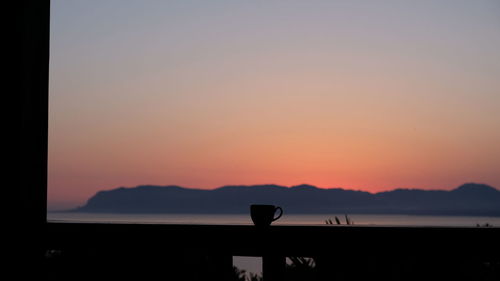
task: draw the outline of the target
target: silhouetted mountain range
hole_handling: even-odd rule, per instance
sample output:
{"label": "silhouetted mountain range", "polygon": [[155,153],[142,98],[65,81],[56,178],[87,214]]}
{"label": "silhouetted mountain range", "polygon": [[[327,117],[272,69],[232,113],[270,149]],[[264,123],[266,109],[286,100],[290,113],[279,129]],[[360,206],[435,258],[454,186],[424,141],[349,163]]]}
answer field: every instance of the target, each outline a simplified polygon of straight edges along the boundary
{"label": "silhouetted mountain range", "polygon": [[74,210],[80,212],[127,213],[249,213],[249,204],[270,204],[282,206],[286,213],[334,213],[393,214],[437,215],[481,215],[500,216],[500,191],[488,185],[469,183],[450,191],[440,190],[398,189],[392,191],[373,193],[336,188],[324,189],[309,185],[301,185],[290,187],[275,185],[225,186],[212,190],[190,189],[177,186],[154,186],[150,185],[127,188],[123,187],[107,191],[101,191],[89,199],[85,205]]}

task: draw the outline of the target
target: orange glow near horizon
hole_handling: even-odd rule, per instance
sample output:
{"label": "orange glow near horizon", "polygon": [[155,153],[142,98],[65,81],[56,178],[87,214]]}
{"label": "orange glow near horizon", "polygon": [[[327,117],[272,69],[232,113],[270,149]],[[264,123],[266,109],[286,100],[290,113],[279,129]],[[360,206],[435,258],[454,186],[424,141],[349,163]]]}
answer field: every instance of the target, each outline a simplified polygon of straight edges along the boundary
{"label": "orange glow near horizon", "polygon": [[273,2],[263,6],[247,3],[221,5],[199,1],[199,6],[173,1],[166,3],[123,2],[118,9],[112,2],[103,0],[99,9],[84,2],[52,1],[48,197],[51,208],[81,204],[98,191],[124,186],[130,187],[143,184],[168,185],[210,189],[226,185],[274,184],[290,186],[306,183],[323,188],[338,187],[376,192],[399,188],[452,189],[466,182],[480,182],[500,188],[500,110],[500,56],[500,22],[494,12],[497,6],[450,3],[454,10],[429,3],[412,3],[409,7],[384,3],[356,3],[300,1],[279,5]]}

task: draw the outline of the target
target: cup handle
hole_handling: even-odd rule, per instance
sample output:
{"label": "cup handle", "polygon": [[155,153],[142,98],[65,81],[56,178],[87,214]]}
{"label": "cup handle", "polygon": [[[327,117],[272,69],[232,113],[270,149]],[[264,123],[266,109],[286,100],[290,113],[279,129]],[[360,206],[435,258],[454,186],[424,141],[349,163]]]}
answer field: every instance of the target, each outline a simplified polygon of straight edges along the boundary
{"label": "cup handle", "polygon": [[277,220],[282,216],[283,212],[282,208],[280,207],[276,207],[275,210],[276,213],[276,210],[279,210],[280,212],[278,216],[274,218],[273,217],[273,221]]}

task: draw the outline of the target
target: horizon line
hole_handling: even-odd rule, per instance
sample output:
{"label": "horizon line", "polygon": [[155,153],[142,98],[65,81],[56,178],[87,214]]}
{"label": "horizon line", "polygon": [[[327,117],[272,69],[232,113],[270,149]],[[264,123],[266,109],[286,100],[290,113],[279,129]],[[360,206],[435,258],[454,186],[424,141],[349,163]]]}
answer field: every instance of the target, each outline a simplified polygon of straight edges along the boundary
{"label": "horizon line", "polygon": [[447,192],[458,189],[459,187],[470,184],[479,185],[484,185],[492,188],[500,192],[500,189],[488,184],[475,182],[467,182],[454,187],[447,189],[419,188],[414,188],[398,187],[391,189],[386,189],[378,191],[370,191],[361,189],[338,187],[319,187],[315,185],[303,183],[301,184],[293,185],[265,184],[228,184],[219,186],[212,188],[197,188],[171,184],[164,185],[152,184],[141,184],[133,186],[120,186],[112,188],[99,190],[92,196],[83,200],[83,202],[79,200],[78,202],[71,200],[66,201],[60,200],[51,201],[48,199],[46,203],[47,208],[47,212],[57,212],[66,210],[69,208],[76,208],[87,202],[91,198],[100,192],[107,192],[122,188],[125,189],[130,189],[147,186],[160,187],[177,187],[185,189],[193,190],[212,191],[226,187],[235,186],[247,187],[258,186],[276,186],[289,189],[300,186],[310,186],[322,190],[327,190],[338,189],[348,191],[365,192],[373,195],[381,193],[399,190],[411,190],[434,191],[443,191]]}
{"label": "horizon line", "polygon": [[457,189],[462,186],[467,185],[484,185],[492,188],[496,190],[500,191],[499,189],[491,185],[485,183],[473,182],[466,182],[457,186],[445,189],[441,188],[438,189],[434,188],[408,187],[397,187],[390,189],[383,189],[379,191],[373,191],[367,190],[360,188],[347,188],[339,186],[325,187],[320,187],[313,184],[304,183],[293,185],[284,185],[273,183],[249,184],[227,184],[218,186],[211,188],[203,188],[197,187],[185,186],[174,184],[140,184],[133,186],[120,186],[109,189],[101,190],[99,191],[108,191],[122,188],[129,189],[133,188],[150,186],[157,187],[177,187],[186,189],[197,190],[207,190],[207,191],[220,189],[226,187],[242,187],[265,186],[274,186],[288,188],[292,188],[302,186],[310,186],[319,189],[325,190],[334,189],[338,189],[351,191],[355,191],[366,192],[371,194],[375,194],[384,192],[388,192],[398,190],[414,190],[437,191],[449,191]]}

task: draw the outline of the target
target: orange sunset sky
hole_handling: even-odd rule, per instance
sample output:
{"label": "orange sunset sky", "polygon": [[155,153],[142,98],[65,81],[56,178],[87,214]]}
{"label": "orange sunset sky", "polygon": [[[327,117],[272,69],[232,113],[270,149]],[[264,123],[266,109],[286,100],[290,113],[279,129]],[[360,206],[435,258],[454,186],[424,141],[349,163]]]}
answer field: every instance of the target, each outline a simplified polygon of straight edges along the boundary
{"label": "orange sunset sky", "polygon": [[208,189],[230,184],[261,184],[272,183],[289,186],[306,183],[325,188],[338,187],[374,192],[396,188],[451,189],[465,182],[481,182],[500,188],[500,3],[496,1],[322,1],[318,0],[298,1],[71,1],[53,0],[51,15],[48,202],[49,209],[79,206],[99,190],[144,184],[173,185]]}

